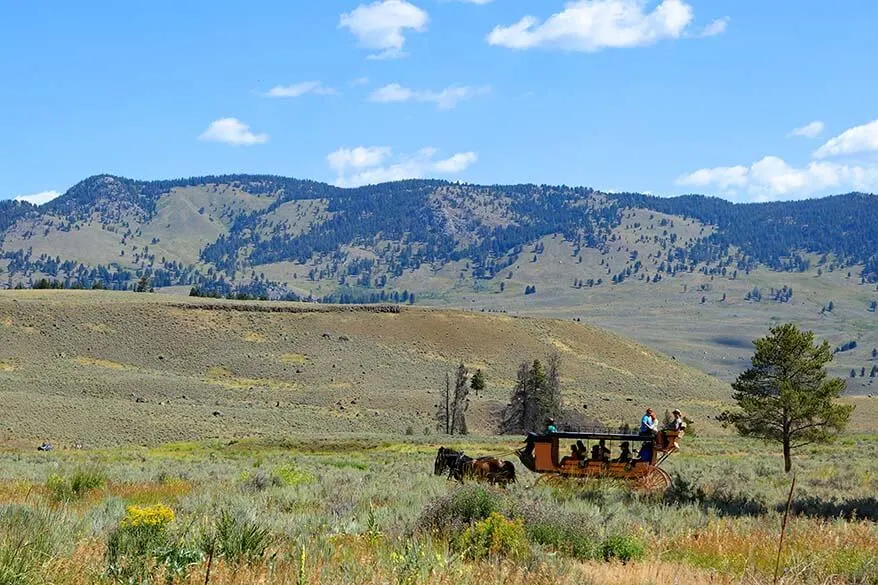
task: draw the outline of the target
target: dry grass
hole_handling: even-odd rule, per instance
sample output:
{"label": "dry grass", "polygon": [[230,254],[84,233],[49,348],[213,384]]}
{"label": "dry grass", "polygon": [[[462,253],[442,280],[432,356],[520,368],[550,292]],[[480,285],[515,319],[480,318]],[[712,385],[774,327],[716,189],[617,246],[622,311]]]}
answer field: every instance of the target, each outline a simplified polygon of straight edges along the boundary
{"label": "dry grass", "polygon": [[[722,519],[713,521],[706,526],[662,543],[667,551],[660,556],[704,568],[745,578],[748,573],[771,574],[774,569],[777,552],[777,538],[781,528],[773,522],[745,522]],[[817,570],[829,575],[854,569],[878,558],[878,543],[873,522],[817,521],[811,519],[793,518],[788,527],[784,547],[784,566],[794,568],[786,574],[791,583]]]}
{"label": "dry grass", "polygon": [[[129,443],[150,444],[213,437],[237,438],[256,434],[281,436],[318,427],[340,432],[404,431],[408,426],[420,433],[433,425],[434,400],[447,372],[461,359],[484,372],[489,388],[473,397],[468,419],[471,430],[489,435],[496,429],[497,411],[506,402],[519,362],[545,356],[563,346],[564,398],[572,405],[588,404],[588,413],[616,425],[623,420],[634,424],[645,406],[680,406],[705,427],[728,395],[728,386],[647,348],[592,327],[569,322],[404,307],[399,314],[336,312],[321,306],[321,312],[277,313],[207,310],[199,299],[90,291],[9,291],[0,293],[0,317],[17,325],[0,328],[0,362],[16,367],[5,371],[0,397],[10,412],[3,439],[51,440],[60,447],[78,442],[89,446]],[[228,301],[216,307],[243,305]],[[306,311],[308,305],[288,305]],[[23,324],[38,333],[28,335]]]}
{"label": "dry grass", "polygon": [[[772,506],[783,498],[786,477],[759,464],[768,454],[760,443],[725,439],[693,439],[673,467],[711,492],[729,484],[768,504],[768,511],[756,517],[709,499],[702,504],[664,503],[659,499],[633,495],[611,483],[572,490],[529,487],[535,478],[523,469],[518,485],[495,495],[519,510],[543,509],[542,520],[572,518],[585,535],[631,534],[645,542],[646,558],[626,564],[576,559],[533,540],[529,557],[517,563],[501,558],[468,562],[446,537],[414,531],[424,510],[456,488],[454,483],[431,474],[436,444],[420,441],[403,442],[386,438],[327,438],[303,436],[284,444],[256,441],[169,444],[154,448],[42,454],[24,451],[0,455],[0,508],[13,503],[52,513],[55,553],[39,570],[41,580],[61,585],[77,585],[99,581],[109,532],[118,525],[126,505],[171,505],[178,518],[170,528],[186,547],[196,546],[200,528],[216,520],[220,509],[232,510],[271,530],[273,541],[263,558],[252,565],[233,566],[219,556],[212,561],[210,583],[225,585],[257,583],[398,584],[626,585],[692,583],[735,585],[770,584],[781,515]],[[878,565],[878,535],[874,522],[833,520],[798,515],[789,522],[782,585],[855,583],[873,585],[868,576]],[[859,437],[797,459],[802,495],[868,497],[877,485],[871,463],[876,445],[871,437]],[[113,480],[66,503],[52,499],[41,477],[51,470],[98,466]],[[471,438],[446,442],[474,454],[503,453],[510,445]],[[202,559],[178,583],[204,584],[207,564]],[[154,570],[153,583],[164,583],[164,569]],[[304,569],[301,564],[301,545],[305,546]]]}

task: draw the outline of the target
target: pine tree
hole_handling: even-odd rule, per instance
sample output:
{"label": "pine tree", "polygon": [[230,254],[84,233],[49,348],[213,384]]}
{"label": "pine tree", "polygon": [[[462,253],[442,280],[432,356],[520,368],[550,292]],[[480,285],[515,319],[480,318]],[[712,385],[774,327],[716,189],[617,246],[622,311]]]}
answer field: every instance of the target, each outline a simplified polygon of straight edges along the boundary
{"label": "pine tree", "polygon": [[529,373],[527,363],[522,363],[519,367],[517,374],[516,384],[511,393],[509,402],[503,411],[500,428],[501,434],[510,434],[523,432],[528,428],[527,419],[529,415],[528,411],[528,404],[531,402],[529,388]]}
{"label": "pine tree", "polygon": [[552,355],[549,359],[549,372],[547,373],[539,359],[535,360],[529,368],[528,363],[522,363],[518,369],[516,385],[511,394],[509,403],[504,409],[501,422],[501,433],[508,434],[537,430],[541,428],[545,419],[550,416],[554,417],[560,414],[560,378],[559,373],[560,359]]}
{"label": "pine tree", "polygon": [[558,417],[561,413],[562,406],[561,401],[560,378],[560,373],[561,359],[559,353],[553,353],[547,360],[547,369],[545,379],[545,386],[539,389],[539,403],[541,411],[538,420],[542,420],[548,417]]}
{"label": "pine tree", "polygon": [[740,408],[737,412],[725,412],[718,418],[725,424],[733,424],[741,435],[782,443],[785,471],[790,472],[792,464],[791,451],[805,445],[830,441],[846,427],[854,407],[840,404],[836,401],[845,388],[845,381],[839,378],[827,378],[826,364],[834,357],[827,341],[815,346],[813,331],[801,332],[793,323],[771,328],[769,335],[754,342],[756,347],[751,367],[740,375],[732,385],[734,398]]}
{"label": "pine tree", "polygon": [[478,368],[474,375],[472,376],[470,386],[473,391],[478,392],[485,390],[486,386],[486,383],[483,372]]}

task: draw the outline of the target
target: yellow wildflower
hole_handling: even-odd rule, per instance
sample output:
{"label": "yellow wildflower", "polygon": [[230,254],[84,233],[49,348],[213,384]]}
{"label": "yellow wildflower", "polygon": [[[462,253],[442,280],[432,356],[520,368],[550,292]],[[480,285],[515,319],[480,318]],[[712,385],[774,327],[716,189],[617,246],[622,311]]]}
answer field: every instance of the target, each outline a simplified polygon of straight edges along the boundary
{"label": "yellow wildflower", "polygon": [[170,523],[174,521],[175,517],[174,511],[169,507],[161,504],[150,506],[129,506],[126,510],[126,514],[121,523],[122,527],[142,527],[163,528]]}

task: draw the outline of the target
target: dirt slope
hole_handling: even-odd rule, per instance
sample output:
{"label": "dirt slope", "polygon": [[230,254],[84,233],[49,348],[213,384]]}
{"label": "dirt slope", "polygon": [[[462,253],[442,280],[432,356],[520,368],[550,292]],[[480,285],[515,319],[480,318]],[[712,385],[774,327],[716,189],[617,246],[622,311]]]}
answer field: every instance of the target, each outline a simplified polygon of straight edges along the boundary
{"label": "dirt slope", "polygon": [[563,390],[565,401],[607,421],[634,421],[647,404],[661,410],[680,405],[698,419],[714,414],[728,395],[728,386],[675,360],[611,333],[581,323],[490,314],[403,308],[396,312],[275,303],[248,306],[289,312],[246,311],[247,304],[158,295],[80,291],[5,291],[0,296],[0,439],[49,439],[64,444],[156,443],[164,441],[251,435],[279,436],[299,431],[401,432],[410,425],[418,435],[433,426],[432,416],[444,375],[459,359],[485,372],[489,388],[473,400],[469,419],[473,432],[493,432],[497,410],[505,403],[519,363],[558,351],[563,359]]}

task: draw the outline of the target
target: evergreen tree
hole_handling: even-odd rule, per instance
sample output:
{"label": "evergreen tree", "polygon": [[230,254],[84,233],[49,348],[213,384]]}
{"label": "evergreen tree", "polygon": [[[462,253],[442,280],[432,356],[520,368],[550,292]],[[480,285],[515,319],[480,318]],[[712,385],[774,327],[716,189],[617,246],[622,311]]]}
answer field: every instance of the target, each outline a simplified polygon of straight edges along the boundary
{"label": "evergreen tree", "polygon": [[473,391],[478,392],[485,390],[486,386],[486,382],[483,374],[480,368],[475,373],[472,377],[470,385]]}
{"label": "evergreen tree", "polygon": [[723,413],[719,418],[725,424],[733,424],[741,435],[757,437],[782,444],[785,471],[789,472],[792,466],[791,453],[796,448],[813,443],[830,441],[846,427],[854,407],[840,404],[836,401],[845,388],[845,381],[839,378],[827,379],[826,366],[834,357],[827,341],[815,347],[813,331],[801,332],[793,323],[771,328],[769,335],[754,341],[756,348],[751,367],[740,375],[732,385],[734,392],[733,396],[739,407],[739,411]]}
{"label": "evergreen tree", "polygon": [[501,423],[501,432],[505,434],[518,433],[542,429],[546,417],[560,415],[559,358],[552,356],[548,359],[550,368],[548,374],[538,358],[529,368],[528,363],[522,363],[518,369],[516,385],[511,394],[509,403],[503,411]]}
{"label": "evergreen tree", "polygon": [[539,389],[539,402],[541,411],[539,417],[541,420],[549,417],[555,418],[562,414],[562,406],[560,384],[560,372],[561,360],[560,355],[556,352],[549,356],[547,363],[547,367],[545,379],[545,386]]}

